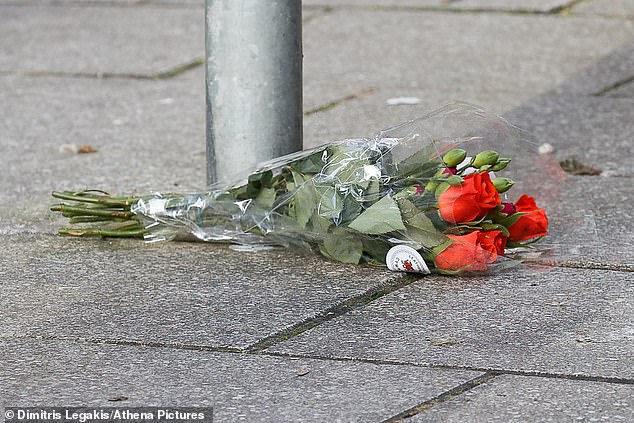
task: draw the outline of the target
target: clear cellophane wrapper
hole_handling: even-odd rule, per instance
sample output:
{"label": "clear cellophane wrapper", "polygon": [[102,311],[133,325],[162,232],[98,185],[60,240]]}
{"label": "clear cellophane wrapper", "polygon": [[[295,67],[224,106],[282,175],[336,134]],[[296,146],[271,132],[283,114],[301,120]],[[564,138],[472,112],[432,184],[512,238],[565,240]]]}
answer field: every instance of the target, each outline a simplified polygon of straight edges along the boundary
{"label": "clear cellophane wrapper", "polygon": [[145,240],[151,242],[169,240],[194,240],[229,243],[251,249],[279,246],[310,251],[340,262],[381,264],[397,270],[454,274],[468,272],[495,271],[526,262],[550,264],[581,254],[576,243],[580,235],[591,244],[594,233],[594,218],[589,210],[564,210],[559,202],[566,185],[566,175],[551,155],[538,153],[538,144],[529,133],[473,105],[462,103],[453,103],[426,116],[383,131],[370,138],[344,140],[284,156],[260,165],[257,169],[228,182],[218,183],[203,192],[183,194],[161,193],[138,197],[129,209],[142,226]]}

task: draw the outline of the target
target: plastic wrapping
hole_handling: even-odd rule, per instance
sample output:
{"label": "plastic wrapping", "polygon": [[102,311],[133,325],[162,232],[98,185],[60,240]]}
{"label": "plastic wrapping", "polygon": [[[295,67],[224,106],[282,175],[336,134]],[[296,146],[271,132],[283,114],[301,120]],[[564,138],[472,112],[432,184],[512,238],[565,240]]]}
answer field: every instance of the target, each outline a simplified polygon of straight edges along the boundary
{"label": "plastic wrapping", "polygon": [[[367,262],[385,264],[396,270],[453,274],[463,272],[495,270],[519,263],[527,254],[534,257],[538,250],[532,246],[550,231],[543,203],[556,199],[563,176],[560,168],[537,153],[537,146],[530,134],[475,106],[463,103],[453,103],[422,118],[382,131],[372,138],[344,140],[282,157],[264,164],[255,171],[233,183],[213,187],[205,192],[189,194],[156,194],[127,201],[134,218],[141,222],[141,232],[147,241],[194,239],[254,246],[278,245],[316,252],[334,260],[347,263]],[[75,231],[74,235],[90,234]]]}

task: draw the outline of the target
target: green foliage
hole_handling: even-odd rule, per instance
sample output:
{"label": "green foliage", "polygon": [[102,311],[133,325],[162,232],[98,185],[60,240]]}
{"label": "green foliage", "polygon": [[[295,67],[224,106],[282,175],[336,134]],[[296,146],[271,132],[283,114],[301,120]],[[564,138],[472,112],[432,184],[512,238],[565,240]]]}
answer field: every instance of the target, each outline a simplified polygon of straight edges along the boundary
{"label": "green foliage", "polygon": [[374,235],[382,234],[405,229],[399,207],[395,200],[388,196],[385,196],[367,209],[354,220],[350,223],[349,227],[357,231],[365,234]]}
{"label": "green foliage", "polygon": [[322,254],[335,260],[345,263],[358,264],[361,258],[363,251],[363,244],[360,238],[343,227],[334,227],[332,231],[326,234],[323,239],[323,243],[319,247]]}

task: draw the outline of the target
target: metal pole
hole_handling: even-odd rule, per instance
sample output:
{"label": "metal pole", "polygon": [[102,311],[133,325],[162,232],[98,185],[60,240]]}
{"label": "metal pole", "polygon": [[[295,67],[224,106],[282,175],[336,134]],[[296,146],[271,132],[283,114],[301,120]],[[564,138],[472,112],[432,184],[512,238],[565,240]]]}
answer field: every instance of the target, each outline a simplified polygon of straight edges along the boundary
{"label": "metal pole", "polygon": [[301,0],[206,0],[206,71],[207,117],[207,173],[208,185],[254,167],[257,163],[302,149],[302,87]]}

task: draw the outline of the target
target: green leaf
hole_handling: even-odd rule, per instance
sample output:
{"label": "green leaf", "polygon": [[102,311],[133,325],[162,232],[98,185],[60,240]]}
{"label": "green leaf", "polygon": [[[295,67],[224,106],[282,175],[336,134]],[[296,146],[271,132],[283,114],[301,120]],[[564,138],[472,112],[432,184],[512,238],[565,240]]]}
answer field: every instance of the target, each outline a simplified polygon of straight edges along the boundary
{"label": "green leaf", "polygon": [[363,239],[363,247],[365,255],[374,261],[378,263],[385,264],[385,261],[387,253],[391,247],[389,243],[380,239],[367,237],[367,238]]}
{"label": "green leaf", "polygon": [[322,217],[314,213],[310,221],[312,225],[312,229],[314,233],[318,234],[322,234],[327,233],[331,226],[333,226],[332,220],[327,218]]}
{"label": "green leaf", "polygon": [[513,214],[504,219],[502,219],[499,223],[507,228],[508,228],[518,221],[521,216],[528,214],[527,212],[517,212]]}
{"label": "green leaf", "polygon": [[386,196],[375,203],[358,216],[355,220],[350,223],[349,227],[359,232],[367,234],[376,235],[405,229],[402,219],[400,210],[396,202],[390,196]]}
{"label": "green leaf", "polygon": [[323,186],[316,187],[317,197],[317,201],[316,210],[319,216],[329,219],[337,225],[341,223],[342,219],[342,213],[344,206],[344,199],[333,187]]}
{"label": "green leaf", "polygon": [[532,245],[533,244],[539,241],[545,237],[541,236],[536,238],[535,239],[524,242],[513,242],[511,241],[507,242],[507,247],[510,248],[517,248],[521,247],[528,248],[533,248]]}
{"label": "green leaf", "polygon": [[293,217],[298,223],[300,227],[304,228],[312,215],[317,205],[317,194],[314,185],[310,176],[304,175],[292,169],[293,183],[295,190],[289,203],[289,216]]}
{"label": "green leaf", "polygon": [[431,248],[439,245],[447,241],[448,239],[442,232],[435,227],[431,219],[421,212],[406,220],[406,224],[407,230],[406,235],[424,247]]}
{"label": "green leaf", "polygon": [[334,227],[332,232],[325,235],[323,242],[319,247],[322,254],[335,260],[345,263],[358,264],[362,256],[363,249],[363,245],[362,241],[344,228],[342,227]]}
{"label": "green leaf", "polygon": [[268,170],[267,171],[263,171],[249,175],[248,180],[246,187],[246,192],[243,194],[245,198],[256,198],[259,194],[261,189],[266,188],[270,188],[272,183],[273,176],[272,175],[272,171]]}
{"label": "green leaf", "polygon": [[273,175],[271,170],[268,170],[260,172],[251,174],[248,178],[248,183],[252,184],[257,187],[270,187],[272,181]]}
{"label": "green leaf", "polygon": [[420,212],[418,208],[414,204],[413,202],[405,198],[403,198],[398,200],[398,204],[400,209],[403,220],[406,221],[408,220]]}
{"label": "green leaf", "polygon": [[325,163],[322,158],[323,156],[324,150],[320,149],[309,155],[308,157],[292,162],[291,166],[292,166],[294,170],[303,174],[315,174],[320,173]]}
{"label": "green leaf", "polygon": [[364,209],[362,204],[360,200],[351,195],[346,195],[343,201],[343,207],[341,215],[342,222],[350,222],[357,218]]}
{"label": "green leaf", "polygon": [[276,190],[273,188],[262,188],[259,193],[255,199],[255,204],[264,209],[270,210],[275,202],[276,194]]}
{"label": "green leaf", "polygon": [[398,202],[407,230],[403,234],[411,240],[416,242],[424,247],[431,248],[446,242],[448,239],[434,224],[432,220],[422,211],[415,206],[413,202],[407,199],[401,199]]}
{"label": "green leaf", "polygon": [[372,179],[369,183],[363,194],[363,201],[366,202],[373,203],[379,200],[381,195],[380,189],[382,184],[376,179]]}
{"label": "green leaf", "polygon": [[439,167],[443,166],[442,160],[438,157],[434,146],[431,145],[420,150],[403,160],[395,164],[396,172],[393,173],[394,177],[399,179],[407,177],[420,178],[430,177],[435,174]]}
{"label": "green leaf", "polygon": [[510,234],[507,228],[501,224],[497,224],[484,222],[480,224],[481,229],[485,231],[500,231],[504,234],[503,235],[507,237],[511,235]]}
{"label": "green leaf", "polygon": [[354,185],[365,189],[369,187],[370,179],[365,178],[365,171],[364,166],[371,165],[365,146],[363,149],[336,144],[328,148],[328,164],[321,169],[323,174],[335,179],[337,185]]}

